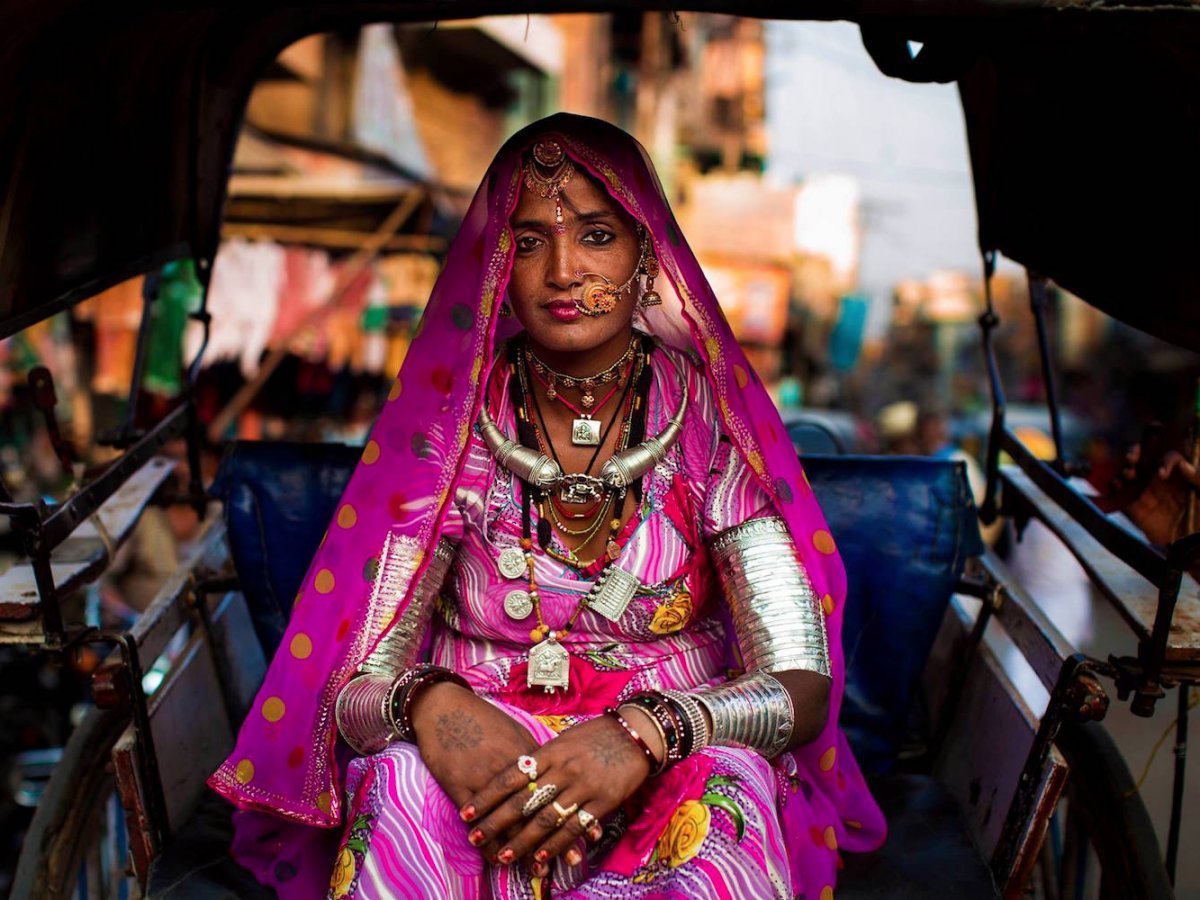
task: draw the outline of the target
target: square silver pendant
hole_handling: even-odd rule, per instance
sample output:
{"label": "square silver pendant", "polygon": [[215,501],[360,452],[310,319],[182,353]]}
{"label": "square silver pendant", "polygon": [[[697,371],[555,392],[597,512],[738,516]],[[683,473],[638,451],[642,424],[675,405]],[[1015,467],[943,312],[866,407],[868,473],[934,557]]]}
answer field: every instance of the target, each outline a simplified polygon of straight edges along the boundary
{"label": "square silver pendant", "polygon": [[605,574],[604,581],[596,595],[589,600],[589,608],[613,622],[619,621],[641,584],[637,577],[616,567],[610,567]]}
{"label": "square silver pendant", "polygon": [[600,421],[590,418],[581,417],[573,420],[571,435],[572,444],[578,446],[597,446],[600,442]]}
{"label": "square silver pendant", "polygon": [[529,651],[527,678],[527,687],[542,686],[546,693],[552,693],[559,688],[567,689],[569,681],[569,654],[557,640],[547,638],[536,645]]}

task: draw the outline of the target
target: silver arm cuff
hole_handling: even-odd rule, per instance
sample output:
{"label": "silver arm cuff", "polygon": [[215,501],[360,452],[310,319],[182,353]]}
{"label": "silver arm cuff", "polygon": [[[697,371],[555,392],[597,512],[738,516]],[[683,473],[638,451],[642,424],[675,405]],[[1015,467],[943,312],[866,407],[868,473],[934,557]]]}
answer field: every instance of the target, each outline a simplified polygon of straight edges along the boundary
{"label": "silver arm cuff", "polygon": [[713,540],[711,548],[714,563],[730,612],[746,672],[778,672],[797,669],[817,672],[827,677],[832,676],[823,610],[800,561],[786,523],[779,516],[754,519],[723,532]]}
{"label": "silver arm cuff", "polygon": [[[339,731],[349,746],[361,755],[370,755],[383,749],[397,737],[390,711],[395,680],[416,662],[422,639],[432,616],[434,605],[454,558],[455,548],[448,540],[442,539],[435,548],[433,557],[407,608],[359,667],[355,675],[340,691],[335,706],[335,717]],[[398,590],[404,561],[394,554],[382,561],[377,591]]]}
{"label": "silver arm cuff", "polygon": [[[415,589],[410,603],[401,616],[379,642],[359,667],[358,674],[369,674],[395,678],[416,663],[420,645],[433,614],[434,606],[454,558],[455,546],[443,537],[436,546],[433,557],[420,582]],[[382,590],[389,590],[401,575],[401,562],[395,557],[390,557],[382,563],[379,576]]]}
{"label": "silver arm cuff", "polygon": [[699,689],[690,694],[708,710],[712,720],[712,731],[709,744],[749,748],[759,752],[769,759],[783,752],[787,747],[794,729],[795,713],[790,695],[781,683],[768,673],[749,673],[719,686]]}
{"label": "silver arm cuff", "polygon": [[335,707],[335,718],[339,732],[348,745],[357,753],[364,756],[376,753],[384,749],[397,737],[390,711],[395,678],[375,675],[357,675],[343,687],[338,696]]}

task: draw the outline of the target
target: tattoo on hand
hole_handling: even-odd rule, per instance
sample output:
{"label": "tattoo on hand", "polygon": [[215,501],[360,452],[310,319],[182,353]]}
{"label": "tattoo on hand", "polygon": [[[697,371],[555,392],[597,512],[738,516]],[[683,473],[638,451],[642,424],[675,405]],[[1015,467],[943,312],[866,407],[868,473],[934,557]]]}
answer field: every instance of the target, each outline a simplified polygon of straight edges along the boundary
{"label": "tattoo on hand", "polygon": [[627,748],[618,740],[607,738],[594,743],[590,749],[593,760],[599,765],[605,768],[613,768],[623,765],[627,760]]}
{"label": "tattoo on hand", "polygon": [[437,718],[436,729],[437,738],[444,749],[470,750],[478,747],[483,738],[483,731],[472,715],[460,713],[453,715],[443,713]]}

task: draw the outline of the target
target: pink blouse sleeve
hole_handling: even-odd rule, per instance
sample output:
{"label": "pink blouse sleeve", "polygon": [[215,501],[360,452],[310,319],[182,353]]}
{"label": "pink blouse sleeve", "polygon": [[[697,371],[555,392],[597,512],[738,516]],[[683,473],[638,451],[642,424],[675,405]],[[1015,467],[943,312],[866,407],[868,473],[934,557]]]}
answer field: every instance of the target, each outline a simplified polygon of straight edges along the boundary
{"label": "pink blouse sleeve", "polygon": [[728,438],[722,435],[718,438],[708,477],[702,524],[704,538],[710,539],[730,528],[755,518],[777,514],[774,504],[751,469]]}

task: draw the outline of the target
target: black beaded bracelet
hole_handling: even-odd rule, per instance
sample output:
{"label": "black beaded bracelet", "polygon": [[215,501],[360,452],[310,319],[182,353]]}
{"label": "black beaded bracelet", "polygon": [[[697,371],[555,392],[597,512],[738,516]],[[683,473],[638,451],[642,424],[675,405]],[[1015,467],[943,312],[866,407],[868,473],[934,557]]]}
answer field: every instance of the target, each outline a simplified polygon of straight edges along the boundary
{"label": "black beaded bracelet", "polygon": [[687,745],[684,740],[682,722],[666,697],[657,691],[649,691],[634,696],[625,702],[643,709],[654,721],[664,740],[664,750],[663,771],[684,758],[683,748]]}
{"label": "black beaded bracelet", "polygon": [[391,701],[389,706],[394,733],[405,741],[414,742],[416,738],[411,716],[413,703],[418,693],[423,689],[436,683],[451,682],[470,690],[470,685],[461,675],[447,668],[427,663],[421,663],[407,670],[393,684]]}

